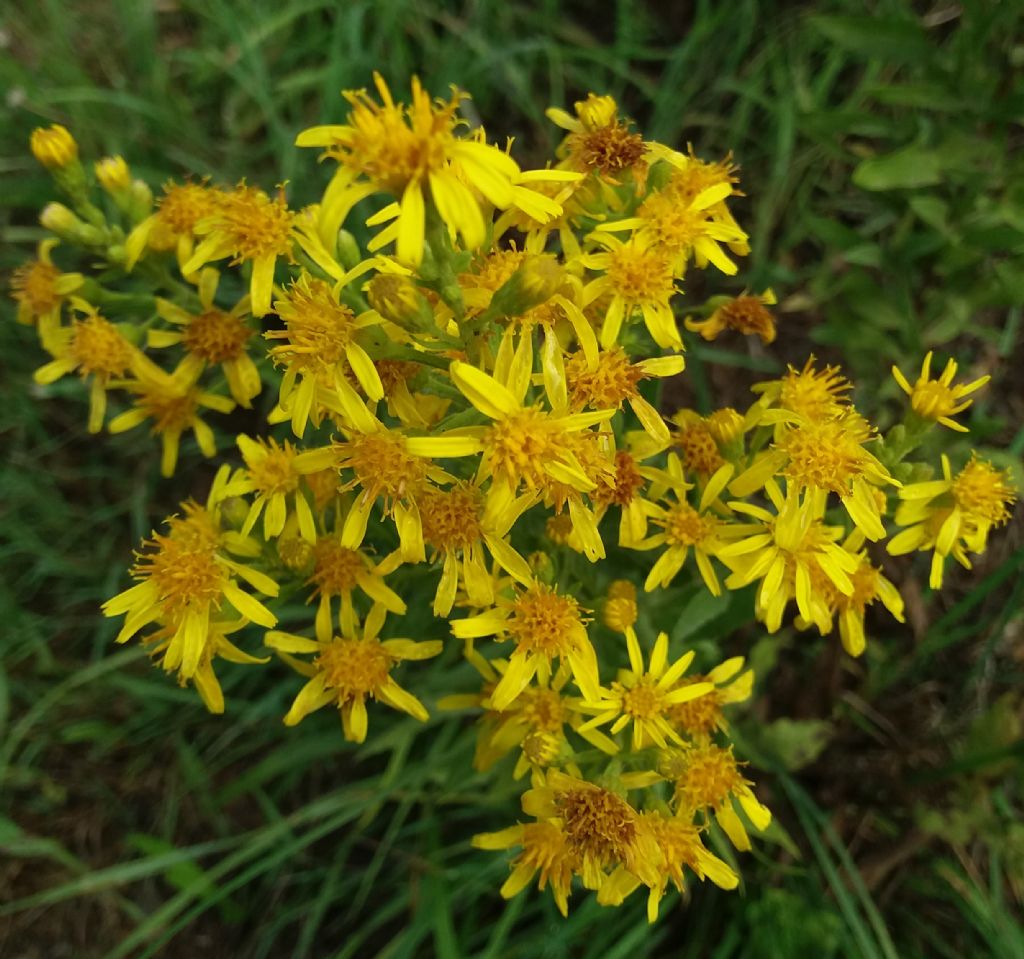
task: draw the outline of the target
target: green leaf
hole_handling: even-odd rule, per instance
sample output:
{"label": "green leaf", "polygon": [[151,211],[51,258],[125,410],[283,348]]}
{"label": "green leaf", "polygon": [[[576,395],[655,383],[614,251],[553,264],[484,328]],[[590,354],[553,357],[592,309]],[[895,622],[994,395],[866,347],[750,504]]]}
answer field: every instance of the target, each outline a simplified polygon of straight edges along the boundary
{"label": "green leaf", "polygon": [[831,724],[823,720],[793,720],[782,718],[771,723],[764,728],[759,738],[761,746],[773,756],[787,771],[796,771],[812,763],[822,753],[832,734]]}
{"label": "green leaf", "polygon": [[854,184],[862,189],[873,191],[881,191],[904,188],[909,189],[937,184],[941,181],[942,162],[938,151],[925,147],[912,145],[891,153],[863,160],[853,171],[852,178]]}
{"label": "green leaf", "polygon": [[883,59],[899,62],[917,62],[927,59],[932,49],[927,36],[917,23],[911,20],[847,16],[812,16],[808,18],[812,26],[840,47],[869,60]]}

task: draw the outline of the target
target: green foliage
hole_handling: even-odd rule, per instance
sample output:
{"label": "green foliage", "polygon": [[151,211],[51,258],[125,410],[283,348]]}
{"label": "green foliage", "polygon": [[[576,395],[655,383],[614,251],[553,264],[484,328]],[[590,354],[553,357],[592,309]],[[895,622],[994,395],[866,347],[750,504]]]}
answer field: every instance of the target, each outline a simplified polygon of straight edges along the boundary
{"label": "green foliage", "polygon": [[[470,834],[510,822],[516,799],[472,771],[473,722],[390,723],[363,749],[348,749],[332,716],[311,717],[298,733],[279,726],[287,685],[260,699],[244,675],[232,679],[226,720],[203,715],[193,697],[151,670],[138,650],[111,650],[112,628],[98,617],[98,602],[123,587],[128,549],[168,511],[179,493],[157,479],[157,463],[121,436],[94,443],[84,436],[85,400],[69,383],[69,402],[39,402],[30,371],[42,362],[30,331],[14,325],[9,301],[0,315],[0,433],[4,441],[0,600],[0,849],[0,941],[94,957],[194,955],[199,948],[236,956],[595,956],[1021,956],[1020,701],[999,696],[1023,678],[1010,646],[1020,627],[1022,552],[995,559],[947,609],[920,608],[915,650],[905,628],[869,641],[868,665],[847,666],[845,698],[834,679],[836,654],[811,635],[764,637],[743,631],[741,602],[698,594],[680,609],[652,608],[652,617],[709,657],[745,651],[758,671],[758,710],[741,724],[758,781],[773,787],[779,845],[742,862],[748,893],[743,899],[698,886],[690,902],[648,929],[639,898],[611,911],[578,895],[565,922],[545,896],[525,894],[505,906],[496,894],[506,866],[467,847]],[[714,157],[733,149],[750,201],[739,217],[752,232],[753,260],[735,288],[774,286],[782,299],[778,351],[724,340],[687,353],[696,405],[707,392],[704,361],[728,364],[738,393],[813,342],[872,395],[893,395],[889,364],[911,371],[931,346],[995,377],[970,414],[975,443],[1024,452],[1018,341],[1024,294],[1023,7],[987,0],[925,9],[906,0],[820,3],[813,16],[784,3],[617,4],[605,23],[588,6],[557,0],[535,4],[298,0],[184,0],[176,5],[48,0],[4,10],[5,57],[0,58],[3,269],[27,257],[50,185],[24,146],[34,125],[65,122],[89,152],[122,152],[151,183],[193,168],[230,180],[255,169],[264,188],[286,179],[296,204],[316,196],[325,181],[290,144],[297,129],[344,116],[338,89],[363,86],[377,67],[399,86],[415,71],[437,92],[453,81],[470,91],[491,132],[550,147],[555,135],[542,110],[594,90],[614,93],[652,137]],[[917,843],[869,889],[864,835],[884,850]],[[883,741],[896,762],[924,753],[892,781],[859,758]],[[800,701],[801,720],[760,724]],[[903,718],[925,711],[933,725],[929,734]],[[211,473],[199,466],[191,493],[203,495]]]}

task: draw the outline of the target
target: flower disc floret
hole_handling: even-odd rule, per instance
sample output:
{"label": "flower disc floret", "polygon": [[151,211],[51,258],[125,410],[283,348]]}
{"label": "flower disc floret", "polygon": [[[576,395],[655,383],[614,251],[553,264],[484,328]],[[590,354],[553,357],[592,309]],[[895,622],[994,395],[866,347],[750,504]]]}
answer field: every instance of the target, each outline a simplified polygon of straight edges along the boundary
{"label": "flower disc floret", "polygon": [[478,542],[482,536],[480,519],[483,502],[483,497],[478,487],[468,484],[458,484],[449,489],[432,488],[425,490],[420,502],[424,541],[439,550],[451,550],[464,549]]}
{"label": "flower disc floret", "polygon": [[240,317],[219,309],[209,309],[195,316],[182,332],[182,344],[191,353],[207,362],[217,364],[239,359],[246,355],[246,344],[254,332]]}
{"label": "flower disc floret", "polygon": [[1000,526],[1010,519],[1009,505],[1016,499],[1016,492],[1011,482],[1007,471],[994,468],[990,463],[977,458],[977,454],[972,454],[972,458],[955,477],[952,483],[952,494],[957,506],[963,511],[993,526]]}

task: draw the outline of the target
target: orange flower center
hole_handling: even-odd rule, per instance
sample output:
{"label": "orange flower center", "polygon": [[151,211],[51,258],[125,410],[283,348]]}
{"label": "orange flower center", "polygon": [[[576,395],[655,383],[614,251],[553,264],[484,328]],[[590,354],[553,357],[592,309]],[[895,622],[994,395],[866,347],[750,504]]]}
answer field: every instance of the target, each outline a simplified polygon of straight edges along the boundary
{"label": "orange flower center", "polygon": [[236,263],[269,255],[282,256],[290,252],[292,227],[295,215],[288,207],[282,194],[272,198],[261,190],[243,185],[228,193],[224,193],[216,206],[217,229],[234,247]]}
{"label": "orange flower center", "polygon": [[318,587],[315,593],[323,593],[329,596],[350,593],[358,584],[358,579],[366,570],[366,563],[362,554],[356,550],[343,547],[338,540],[328,537],[317,541],[313,548],[314,570],[310,582]]}
{"label": "orange flower center", "polygon": [[524,592],[516,601],[505,628],[520,648],[550,656],[563,655],[574,649],[584,628],[578,603],[572,596],[560,595],[548,587],[540,585]]}
{"label": "orange flower center", "polygon": [[361,699],[378,691],[387,683],[390,671],[396,661],[376,638],[350,639],[336,638],[329,643],[322,644],[314,664],[323,672],[328,687],[337,690],[339,702]]}
{"label": "orange flower center", "polygon": [[636,811],[622,798],[604,788],[595,787],[568,790],[558,797],[559,812],[563,820],[566,842],[570,849],[581,856],[590,858],[600,864],[610,864],[626,858],[635,839],[638,819]]}
{"label": "orange flower center", "polygon": [[432,488],[425,490],[420,503],[424,540],[435,548],[446,551],[463,549],[479,541],[481,537],[479,517],[482,503],[481,494],[477,488],[467,484],[459,484],[448,490]]}
{"label": "orange flower center", "polygon": [[99,315],[92,315],[83,320],[76,320],[73,325],[73,333],[70,345],[70,351],[83,375],[94,373],[103,379],[124,374],[130,366],[132,358],[131,347],[112,323]]}
{"label": "orange flower center", "polygon": [[183,341],[185,349],[208,362],[216,364],[244,356],[246,341],[253,335],[253,331],[239,318],[218,309],[211,309],[194,317],[184,330]]}
{"label": "orange flower center", "polygon": [[632,243],[628,243],[610,252],[610,258],[606,271],[612,291],[629,303],[667,303],[675,291],[673,272],[670,259],[666,254]]}

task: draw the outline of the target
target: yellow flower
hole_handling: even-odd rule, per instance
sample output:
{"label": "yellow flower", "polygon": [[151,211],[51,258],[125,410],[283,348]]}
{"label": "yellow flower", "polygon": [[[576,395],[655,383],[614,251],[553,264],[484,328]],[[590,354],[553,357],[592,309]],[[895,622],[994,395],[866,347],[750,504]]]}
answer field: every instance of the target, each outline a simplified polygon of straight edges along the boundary
{"label": "yellow flower", "polygon": [[686,469],[705,480],[718,472],[726,463],[720,448],[722,444],[714,434],[709,421],[693,410],[680,410],[671,418],[679,428],[672,436],[673,445],[680,450],[682,462]]}
{"label": "yellow flower", "polygon": [[789,365],[786,375],[780,379],[753,385],[752,391],[762,395],[761,409],[773,405],[797,415],[806,421],[818,421],[839,418],[851,409],[847,395],[852,387],[838,367],[828,366],[819,371],[815,367],[815,357],[811,355],[801,371]]}
{"label": "yellow flower", "polygon": [[542,583],[524,589],[518,588],[511,599],[500,597],[497,606],[482,614],[450,622],[453,635],[464,640],[496,635],[500,641],[512,640],[516,647],[509,658],[509,666],[491,694],[491,707],[500,712],[508,708],[527,687],[536,674],[544,683],[551,674],[551,662],[556,658],[569,663],[575,681],[588,699],[596,698],[599,690],[597,657],[589,638],[579,605],[573,596],[561,594]]}
{"label": "yellow flower", "polygon": [[838,592],[845,596],[853,595],[854,587],[850,577],[859,567],[859,559],[837,544],[844,530],[823,524],[824,499],[809,493],[804,498],[791,486],[784,495],[775,480],[769,480],[764,487],[775,513],[756,505],[735,501],[727,504],[735,511],[749,516],[756,522],[736,525],[732,531],[733,540],[715,553],[733,572],[725,583],[729,589],[738,589],[757,581],[761,583],[755,601],[755,610],[770,632],[777,631],[788,603],[795,598],[802,620],[818,623],[830,621],[828,610],[830,592],[823,591],[822,582],[826,577]]}
{"label": "yellow flower", "polygon": [[584,730],[611,723],[610,732],[614,735],[632,723],[632,750],[638,751],[653,743],[665,749],[669,740],[680,745],[682,740],[668,719],[672,707],[706,695],[714,690],[713,682],[678,683],[695,656],[691,650],[668,666],[668,635],[662,631],[658,635],[646,669],[636,633],[630,626],[625,632],[630,665],[630,670],[620,670],[617,680],[597,698],[588,697],[583,704],[584,709],[597,714],[580,728]]}
{"label": "yellow flower", "polygon": [[738,250],[746,248],[746,234],[738,228],[731,216],[716,218],[713,213],[735,190],[729,181],[707,187],[695,196],[673,189],[671,178],[666,189],[652,192],[639,207],[635,216],[600,224],[592,236],[595,240],[603,232],[631,231],[632,241],[657,251],[666,258],[673,275],[678,278],[684,276],[690,257],[694,259],[699,268],[710,262],[727,275],[735,275],[738,268],[719,246],[723,242]]}
{"label": "yellow flower", "polygon": [[669,585],[682,568],[692,548],[701,577],[712,595],[719,595],[721,588],[711,560],[723,545],[722,536],[731,534],[729,525],[718,513],[727,512],[718,501],[733,472],[732,464],[724,464],[709,478],[702,491],[697,508],[689,504],[685,494],[693,486],[684,481],[680,463],[674,455],[669,458],[665,479],[675,495],[665,503],[645,502],[645,511],[650,521],[663,531],[629,544],[632,549],[649,550],[664,546],[665,550],[651,568],[645,581],[644,588],[646,592]]}
{"label": "yellow flower", "polygon": [[[300,484],[304,476],[296,470],[294,464],[299,451],[286,439],[282,445],[272,438],[255,440],[243,434],[238,434],[236,441],[246,466],[243,477],[232,482],[224,492],[224,496],[242,496],[253,492],[257,494],[241,528],[242,535],[248,535],[262,513],[264,518],[263,529],[265,539],[280,537],[291,514],[295,516],[300,534],[309,544],[317,541],[316,527],[312,511]],[[288,498],[292,498],[294,513],[289,513]]]}
{"label": "yellow flower", "polygon": [[533,578],[528,564],[507,540],[509,530],[519,516],[536,502],[536,494],[522,494],[496,517],[495,500],[486,501],[478,485],[460,481],[446,489],[427,486],[418,500],[425,544],[443,556],[443,568],[433,604],[434,615],[445,617],[451,612],[461,579],[471,603],[478,606],[488,606],[494,603],[493,581],[488,571],[485,546],[499,566],[521,583],[530,584]]}
{"label": "yellow flower", "polygon": [[[694,873],[700,880],[709,879],[722,889],[731,890],[737,887],[739,878],[729,865],[709,851],[703,844],[700,830],[688,815],[668,815],[656,810],[640,812],[639,828],[652,836],[662,854],[659,881],[650,887],[647,908],[648,921],[653,923],[658,917],[660,903],[666,892],[670,880],[682,894],[686,888],[684,867]],[[598,902],[604,905],[618,905],[640,885],[639,880],[620,866],[606,880],[598,894]]]}
{"label": "yellow flower", "polygon": [[608,585],[606,600],[601,608],[602,618],[606,626],[616,632],[625,634],[627,630],[635,625],[638,617],[638,611],[636,587],[629,580],[616,580]]}
{"label": "yellow flower", "polygon": [[[386,616],[384,607],[376,604],[370,611],[362,628],[323,640],[315,640],[280,631],[273,631],[265,635],[265,645],[289,656],[287,661],[309,679],[297,696],[284,719],[286,726],[296,725],[309,714],[329,704],[335,705],[340,712],[345,738],[351,742],[365,742],[368,724],[366,698],[381,702],[422,722],[430,717],[419,699],[400,686],[390,674],[402,661],[427,659],[438,655],[443,647],[441,641],[414,641],[410,639],[378,639]],[[293,660],[290,654],[315,654],[312,663]]]}
{"label": "yellow flower", "polygon": [[586,100],[575,102],[575,117],[560,108],[550,107],[545,113],[551,121],[569,132],[558,153],[565,156],[561,164],[570,169],[594,174],[612,184],[617,184],[625,173],[632,173],[634,179],[641,185],[646,181],[649,148],[640,134],[630,129],[631,124],[619,117],[617,105],[613,98],[590,93]]}
{"label": "yellow flower", "polygon": [[[228,634],[236,632],[249,624],[249,620],[244,618],[225,620],[213,617],[209,622],[209,632],[194,673],[187,678],[179,672],[179,684],[184,685],[191,679],[209,713],[224,714],[225,706],[223,692],[213,667],[214,661],[219,658],[235,664],[254,665],[263,664],[269,661],[269,657],[255,657],[245,652],[226,638]],[[144,641],[153,656],[162,656],[161,665],[170,672],[174,667],[168,665],[167,656],[178,629],[172,625],[166,625],[147,636]]]}
{"label": "yellow flower", "polygon": [[[474,768],[484,772],[515,748],[521,749],[513,774],[517,780],[531,770],[535,778],[545,768],[552,765],[563,767],[573,775],[581,775],[566,735],[566,727],[577,733],[588,743],[609,755],[616,755],[619,747],[600,731],[582,728],[582,718],[577,710],[579,700],[562,692],[572,675],[568,665],[564,663],[546,680],[529,685],[505,711],[489,710],[483,717],[474,758]],[[473,648],[472,641],[466,641],[465,658],[479,671],[484,681],[480,695],[471,697],[447,697],[438,704],[442,708],[461,708],[467,705],[486,707],[501,676],[509,667],[505,659],[486,660]]]}
{"label": "yellow flower", "polygon": [[41,342],[45,348],[60,324],[62,304],[83,285],[84,277],[80,272],[63,273],[52,263],[51,252],[60,242],[53,237],[40,242],[37,248],[37,258],[15,269],[11,276],[10,284],[13,298],[17,303],[16,318],[18,322],[27,325],[37,321]]}
{"label": "yellow flower", "polygon": [[552,822],[561,828],[569,855],[573,857],[585,887],[599,890],[612,870],[621,865],[647,886],[658,884],[663,858],[654,837],[640,827],[639,813],[621,795],[589,782],[549,768],[540,785],[526,792],[522,798],[523,811],[537,819]]}
{"label": "yellow flower", "polygon": [[204,237],[181,268],[187,276],[207,263],[231,256],[233,265],[251,263],[250,293],[253,316],[261,317],[270,312],[275,266],[278,258],[285,257],[292,261],[292,246],[295,235],[295,213],[288,208],[282,187],[274,198],[261,190],[242,183],[230,192],[221,191],[210,212],[193,224],[193,232]]}
{"label": "yellow flower", "polygon": [[201,418],[201,410],[208,409],[227,414],[234,409],[235,403],[226,397],[203,390],[196,384],[197,374],[191,365],[184,363],[169,374],[141,355],[133,365],[134,379],[119,382],[119,386],[134,395],[134,408],[115,416],[108,426],[110,433],[119,433],[132,429],[149,419],[152,433],[160,436],[162,445],[161,472],[164,477],[173,475],[178,457],[181,436],[190,428],[194,433],[200,450],[206,458],[216,455],[216,443],[213,431]]}
{"label": "yellow flower", "polygon": [[518,165],[506,153],[475,136],[459,136],[457,132],[466,122],[458,117],[458,108],[465,95],[453,87],[450,100],[433,100],[414,76],[411,105],[396,104],[382,76],[373,74],[380,105],[364,90],[343,93],[352,108],[346,124],[313,127],[299,134],[295,144],[301,147],[320,147],[340,165],[323,197],[321,235],[332,238],[354,204],[375,192],[388,192],[399,200],[368,221],[371,226],[390,220],[394,222],[373,240],[372,250],[395,240],[398,260],[415,267],[423,258],[428,198],[447,227],[461,235],[466,248],[480,247],[486,236],[485,215],[474,189],[498,209],[516,206],[541,219],[557,216],[561,207],[550,199],[517,184],[523,179]]}
{"label": "yellow flower", "polygon": [[663,772],[675,783],[674,798],[682,815],[692,817],[694,813],[713,812],[716,820],[738,850],[747,851],[751,846],[748,834],[736,811],[734,800],[757,829],[762,832],[771,822],[771,813],[756,797],[751,788],[752,783],[743,776],[731,748],[725,749],[709,741],[686,746],[665,760]]}
{"label": "yellow flower", "polygon": [[942,457],[943,479],[910,484],[899,491],[902,502],[895,515],[896,524],[905,528],[888,542],[887,549],[890,554],[899,555],[918,550],[934,550],[929,583],[933,589],[941,588],[945,558],[951,555],[965,568],[972,568],[966,552],[981,553],[986,549],[989,530],[1007,523],[1010,517],[1009,507],[1016,501],[1017,495],[1007,471],[997,469],[973,453],[970,460],[954,478],[947,456]]}
{"label": "yellow flower", "polygon": [[400,537],[400,556],[403,562],[422,562],[425,558],[422,522],[417,500],[430,481],[443,484],[452,481],[448,473],[433,464],[431,456],[463,456],[479,450],[479,442],[474,438],[460,435],[409,437],[395,429],[388,429],[373,415],[345,379],[337,378],[335,393],[346,439],[325,447],[307,451],[298,456],[297,467],[302,473],[314,473],[327,468],[352,471],[353,478],[338,488],[345,490],[357,487],[361,490],[346,517],[340,538],[347,548],[356,548],[362,543],[373,507],[382,498],[384,512],[393,518]]}
{"label": "yellow flower", "polygon": [[735,330],[746,336],[757,334],[765,345],[772,343],[776,336],[775,319],[766,307],[777,303],[774,292],[769,289],[758,295],[743,294],[737,297],[731,297],[719,302],[707,320],[699,321],[688,318],[683,322],[687,329],[699,333],[706,341],[713,341],[726,329]]}
{"label": "yellow flower", "polygon": [[475,408],[492,420],[492,425],[483,432],[480,441],[484,451],[485,473],[493,478],[490,496],[507,497],[525,485],[528,490],[542,490],[554,483],[561,483],[583,492],[595,489],[596,483],[586,473],[571,449],[569,435],[606,421],[615,414],[611,409],[575,414],[552,412],[537,405],[527,406],[524,402],[529,385],[532,363],[515,359],[509,366],[504,382],[465,362],[453,361],[449,370],[452,381]]}
{"label": "yellow flower", "polygon": [[30,139],[30,148],[37,161],[49,170],[56,171],[64,169],[76,161],[78,157],[78,145],[69,131],[61,125],[55,123],[48,128],[36,128],[32,133]]}
{"label": "yellow flower", "polygon": [[338,300],[337,287],[303,273],[274,304],[275,310],[284,322],[284,329],[270,330],[263,335],[268,339],[283,341],[268,350],[275,365],[286,367],[280,390],[280,402],[283,409],[291,414],[293,432],[301,438],[310,417],[319,426],[321,412],[317,403],[317,386],[329,391],[335,389],[337,382],[351,371],[370,399],[375,401],[384,397],[383,385],[371,359],[359,342],[360,331],[381,321],[374,312],[366,312],[358,316]]}
{"label": "yellow flower", "polygon": [[[167,519],[168,534],[155,534],[145,543],[131,574],[139,583],[103,604],[105,616],[126,616],[125,622],[115,641],[125,642],[154,621],[164,628],[158,634],[165,670],[178,670],[182,681],[195,678],[205,658],[227,648],[221,643],[223,630],[212,625],[226,602],[246,619],[270,629],[276,624],[276,618],[263,604],[239,586],[239,579],[265,595],[278,596],[278,585],[269,576],[233,559],[229,554],[250,558],[259,554],[258,545],[236,533],[222,531],[219,509],[189,501],[182,505],[184,513]],[[223,467],[214,483],[210,500],[215,500],[227,479],[228,467]],[[211,693],[208,673],[202,679]]]}
{"label": "yellow flower", "polygon": [[591,365],[583,351],[572,354],[565,368],[568,385],[569,408],[576,412],[588,407],[594,409],[619,408],[627,401],[641,425],[656,443],[666,446],[671,442],[669,432],[660,414],[639,392],[638,385],[643,379],[672,377],[682,372],[685,361],[681,355],[649,358],[633,363],[620,346],[598,353],[596,364]]}
{"label": "yellow flower", "polygon": [[521,850],[510,863],[511,873],[500,889],[501,897],[511,899],[522,891],[539,872],[538,889],[542,890],[549,885],[556,904],[563,917],[568,916],[568,898],[571,893],[572,881],[578,867],[578,855],[570,848],[562,826],[549,820],[516,825],[497,832],[476,834],[471,843],[477,848],[487,850],[502,850],[519,846]]}
{"label": "yellow flower", "polygon": [[669,720],[676,729],[693,739],[706,740],[714,733],[727,731],[728,727],[723,711],[725,706],[748,700],[753,690],[754,674],[752,669],[743,670],[745,659],[737,655],[714,667],[707,675],[697,674],[680,680],[678,684],[710,682],[714,688],[705,695],[674,705],[669,712]]}
{"label": "yellow flower", "polygon": [[586,254],[580,260],[590,270],[600,271],[602,275],[590,281],[584,289],[584,305],[588,306],[601,298],[608,298],[599,337],[601,345],[610,350],[618,341],[623,323],[632,319],[637,312],[641,314],[651,336],[659,347],[681,351],[683,347],[670,301],[677,291],[671,259],[668,253],[635,236],[624,242],[606,232],[593,235],[594,241],[605,247],[605,251]]}
{"label": "yellow flower", "polygon": [[75,296],[71,301],[75,310],[84,314],[84,318],[74,320],[69,327],[55,328],[47,337],[50,342],[43,344],[54,358],[34,372],[35,383],[49,384],[72,372],[78,372],[84,381],[90,380],[90,407],[88,427],[90,433],[98,433],[102,428],[106,407],[106,393],[113,379],[124,375],[130,368],[141,360],[141,354],[122,335],[116,326],[97,312],[96,308]]}
{"label": "yellow flower", "polygon": [[149,347],[160,348],[181,344],[188,354],[182,368],[197,377],[210,363],[222,366],[232,397],[241,407],[250,408],[252,399],[259,394],[262,385],[259,372],[247,349],[247,344],[255,331],[243,320],[249,313],[249,297],[245,296],[228,311],[216,307],[215,298],[220,275],[213,267],[200,270],[198,285],[201,312],[192,314],[162,297],[157,299],[157,312],[162,319],[177,326],[180,330],[148,330],[147,339]]}
{"label": "yellow flower", "polygon": [[885,485],[902,486],[864,445],[874,438],[872,427],[855,411],[851,409],[840,416],[828,419],[804,420],[798,417],[780,424],[772,448],[732,481],[729,488],[734,495],[746,496],[758,489],[773,475],[784,476],[795,489],[806,489],[826,497],[831,492],[837,495],[852,520],[869,540],[880,540],[886,535],[880,516],[884,499],[876,488]]}
{"label": "yellow flower", "polygon": [[[839,592],[831,581],[812,567],[812,576],[815,580],[815,591],[824,595],[827,609],[821,611],[821,620],[815,623],[823,634],[831,630],[833,613],[838,616],[841,641],[848,654],[856,657],[862,654],[866,645],[864,622],[866,608],[878,599],[900,623],[904,621],[904,602],[895,585],[883,575],[881,569],[874,566],[865,555],[857,553],[858,566],[848,575],[854,588],[848,595]],[[798,619],[796,625],[804,629],[808,624]]]}
{"label": "yellow flower", "polygon": [[125,242],[126,266],[131,270],[147,248],[158,252],[175,250],[179,266],[186,264],[193,255],[196,225],[212,215],[225,194],[223,190],[203,184],[188,182],[178,184],[169,182],[163,185],[163,196],[156,200],[157,210],[133,228]]}
{"label": "yellow flower", "polygon": [[953,416],[967,409],[973,401],[963,399],[982,387],[992,378],[987,374],[967,384],[952,384],[958,368],[956,361],[950,358],[941,375],[935,380],[930,379],[930,367],[933,354],[930,350],[925,356],[918,379],[912,386],[897,367],[893,366],[892,373],[898,384],[911,399],[911,407],[916,414],[924,419],[934,421],[960,432],[968,432],[968,428],[953,420]]}
{"label": "yellow flower", "polygon": [[343,635],[351,634],[356,630],[357,619],[353,602],[353,593],[357,588],[385,610],[401,615],[406,612],[406,604],[384,581],[385,569],[373,563],[366,554],[359,550],[346,547],[336,532],[317,537],[313,547],[313,569],[307,584],[314,587],[308,601],[319,598],[318,607],[315,619],[316,635],[319,640],[326,642],[333,632],[332,602],[336,596],[339,600],[338,625]]}

